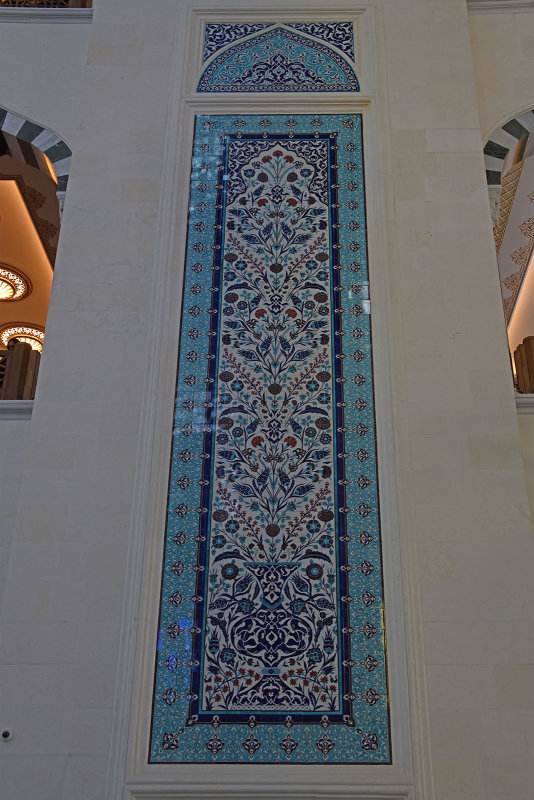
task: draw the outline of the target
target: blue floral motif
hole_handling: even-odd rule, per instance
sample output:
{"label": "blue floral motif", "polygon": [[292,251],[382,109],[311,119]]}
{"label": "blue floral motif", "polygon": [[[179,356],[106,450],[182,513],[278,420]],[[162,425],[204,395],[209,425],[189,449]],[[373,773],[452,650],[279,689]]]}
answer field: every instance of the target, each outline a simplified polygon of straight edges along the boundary
{"label": "blue floral motif", "polygon": [[[299,30],[324,42],[336,47],[352,60],[354,60],[354,35],[352,22],[328,22],[324,23],[287,23],[287,27]],[[203,62],[223,47],[244,37],[270,27],[271,23],[242,24],[224,23],[220,24],[208,23],[205,28]]]}
{"label": "blue floral motif", "polygon": [[257,34],[250,38],[239,42],[222,52],[209,63],[202,74],[197,92],[315,92],[319,91],[336,92],[359,91],[359,83],[353,67],[344,57],[325,44],[285,28],[277,27]]}
{"label": "blue floral motif", "polygon": [[238,24],[228,23],[216,24],[210,23],[205,25],[203,62],[205,61],[224,46],[251,34],[269,27],[270,23],[248,24]]}

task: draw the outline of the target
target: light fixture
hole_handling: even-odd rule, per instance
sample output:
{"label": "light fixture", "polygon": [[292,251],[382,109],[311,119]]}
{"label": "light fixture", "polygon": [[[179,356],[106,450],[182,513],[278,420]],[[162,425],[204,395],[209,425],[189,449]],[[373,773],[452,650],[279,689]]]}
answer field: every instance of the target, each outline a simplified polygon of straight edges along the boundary
{"label": "light fixture", "polygon": [[30,290],[30,285],[29,281],[11,267],[0,265],[0,301],[12,301],[22,299]]}
{"label": "light fixture", "polygon": [[41,352],[44,338],[44,331],[38,328],[25,325],[21,323],[9,326],[3,329],[0,334],[0,342],[5,348],[12,339],[17,339],[18,341],[30,344],[33,350]]}

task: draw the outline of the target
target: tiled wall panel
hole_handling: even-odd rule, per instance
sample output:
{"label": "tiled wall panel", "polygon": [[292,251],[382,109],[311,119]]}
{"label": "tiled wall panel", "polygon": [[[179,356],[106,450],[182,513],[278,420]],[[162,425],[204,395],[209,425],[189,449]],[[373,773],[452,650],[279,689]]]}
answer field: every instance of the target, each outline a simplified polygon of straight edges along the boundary
{"label": "tiled wall panel", "polygon": [[153,722],[152,761],[294,762],[388,763],[390,759],[389,730],[369,313],[361,117],[357,115],[197,116],[192,169],[190,213],[179,360]]}

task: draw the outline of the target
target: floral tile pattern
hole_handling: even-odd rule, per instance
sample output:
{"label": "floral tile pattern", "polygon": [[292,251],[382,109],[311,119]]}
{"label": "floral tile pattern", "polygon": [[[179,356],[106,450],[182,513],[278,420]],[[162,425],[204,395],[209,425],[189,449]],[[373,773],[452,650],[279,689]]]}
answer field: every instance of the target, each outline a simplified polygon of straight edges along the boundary
{"label": "floral tile pattern", "polygon": [[[265,30],[247,30],[263,26],[230,26],[246,28],[248,33],[254,33],[253,37],[237,40],[235,44],[215,56],[207,65],[198,84],[197,92],[315,92],[319,91],[336,92],[359,91],[359,85],[353,64],[341,53],[319,38],[312,38],[307,35],[308,31],[301,32],[303,26],[296,24],[292,27],[282,26],[269,27]],[[318,34],[325,33],[327,41],[333,37],[327,37],[326,25],[308,25],[303,28],[313,28]],[[339,23],[352,27],[351,23]]]}
{"label": "floral tile pattern", "polygon": [[[301,31],[337,48],[353,61],[354,57],[354,31],[352,22],[326,22],[324,23],[286,23],[286,27]],[[272,23],[241,24],[227,23],[218,24],[208,23],[205,28],[203,60],[204,62],[223,47],[253,33],[272,27]]]}
{"label": "floral tile pattern", "polygon": [[151,762],[390,763],[390,747],[369,314],[361,127],[360,115],[197,116],[192,173],[191,198],[160,625],[157,650]]}

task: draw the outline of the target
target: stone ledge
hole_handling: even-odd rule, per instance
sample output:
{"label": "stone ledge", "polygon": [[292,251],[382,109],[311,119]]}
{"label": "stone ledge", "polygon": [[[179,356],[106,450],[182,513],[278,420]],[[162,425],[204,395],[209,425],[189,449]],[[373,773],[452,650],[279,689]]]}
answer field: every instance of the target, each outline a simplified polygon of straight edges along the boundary
{"label": "stone ledge", "polygon": [[509,13],[534,12],[534,0],[467,0],[468,14],[497,13]]}
{"label": "stone ledge", "polygon": [[31,419],[34,402],[33,400],[0,400],[0,420],[22,420]]}
{"label": "stone ledge", "polygon": [[515,401],[516,399],[516,408],[518,414],[534,414],[534,394],[516,394]]}
{"label": "stone ledge", "polygon": [[77,23],[91,23],[93,15],[93,8],[87,8],[15,8],[8,7],[4,8],[0,8],[0,22],[33,23],[66,23],[70,24]]}

